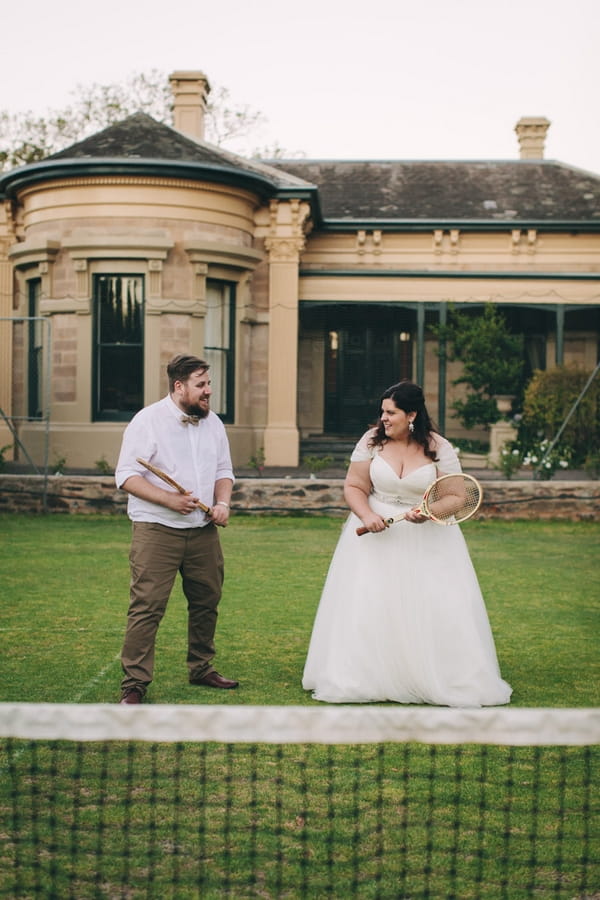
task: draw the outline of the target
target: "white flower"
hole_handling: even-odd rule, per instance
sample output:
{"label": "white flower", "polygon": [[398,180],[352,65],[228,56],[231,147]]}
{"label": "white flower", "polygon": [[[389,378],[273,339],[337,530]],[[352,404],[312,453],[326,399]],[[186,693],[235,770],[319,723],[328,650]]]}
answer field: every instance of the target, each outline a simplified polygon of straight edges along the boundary
{"label": "white flower", "polygon": [[568,461],[566,460],[560,460],[559,465],[563,468],[568,468]]}

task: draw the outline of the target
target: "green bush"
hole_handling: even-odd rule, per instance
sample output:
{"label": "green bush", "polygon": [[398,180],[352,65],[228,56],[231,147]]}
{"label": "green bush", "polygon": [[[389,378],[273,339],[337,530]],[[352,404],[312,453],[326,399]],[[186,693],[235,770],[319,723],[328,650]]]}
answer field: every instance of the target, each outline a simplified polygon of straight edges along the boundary
{"label": "green bush", "polygon": [[600,478],[600,448],[597,448],[586,456],[583,467],[586,473],[590,478],[595,479]]}
{"label": "green bush", "polygon": [[[536,371],[526,389],[524,397],[522,419],[519,428],[519,444],[525,452],[534,444],[554,440],[590,377],[591,373],[575,366],[562,365],[546,371]],[[572,467],[584,465],[586,459],[600,451],[600,379],[596,378],[591,384],[568,421],[560,438],[560,447],[569,453]]]}
{"label": "green bush", "polygon": [[312,474],[316,474],[318,472],[331,466],[334,462],[334,458],[331,456],[324,456],[320,457],[316,456],[307,456],[302,458],[302,464],[309,469]]}
{"label": "green bush", "polygon": [[450,439],[453,446],[461,452],[486,455],[490,452],[490,445],[489,441],[470,438],[456,438],[452,437]]}
{"label": "green bush", "polygon": [[506,479],[509,480],[520,470],[523,465],[524,454],[521,449],[512,442],[506,442],[502,448],[499,461],[494,467],[503,473]]}
{"label": "green bush", "polygon": [[110,464],[106,459],[103,454],[95,463],[95,467],[99,473],[106,476],[113,474],[114,470]]}
{"label": "green bush", "polygon": [[524,335],[511,333],[504,317],[494,304],[486,304],[483,313],[476,314],[450,308],[448,325],[433,329],[437,334],[448,342],[447,357],[449,361],[459,361],[463,363],[462,375],[454,380],[453,384],[465,384],[470,389],[465,400],[458,400],[452,404],[458,418],[468,430],[477,425],[487,426],[503,418],[493,398],[498,395],[520,396],[523,389],[524,367]]}
{"label": "green bush", "polygon": [[0,448],[0,472],[4,470],[6,465],[6,460],[4,455],[8,450],[12,449],[13,444],[7,444]]}

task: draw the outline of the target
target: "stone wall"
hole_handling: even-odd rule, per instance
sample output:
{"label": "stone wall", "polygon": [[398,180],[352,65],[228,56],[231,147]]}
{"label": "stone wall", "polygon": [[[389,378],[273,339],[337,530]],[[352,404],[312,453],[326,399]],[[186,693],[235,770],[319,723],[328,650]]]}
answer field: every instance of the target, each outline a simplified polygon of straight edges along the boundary
{"label": "stone wall", "polygon": [[[126,494],[116,488],[111,476],[50,476],[0,475],[0,512],[100,514],[126,514]],[[527,519],[600,520],[600,481],[555,481],[543,482],[498,480],[484,482],[484,500],[478,517],[484,519]],[[302,515],[323,515],[346,516],[347,510],[343,497],[343,479],[318,479],[289,477],[281,479],[271,478],[240,478],[235,485],[232,502],[233,514]]]}

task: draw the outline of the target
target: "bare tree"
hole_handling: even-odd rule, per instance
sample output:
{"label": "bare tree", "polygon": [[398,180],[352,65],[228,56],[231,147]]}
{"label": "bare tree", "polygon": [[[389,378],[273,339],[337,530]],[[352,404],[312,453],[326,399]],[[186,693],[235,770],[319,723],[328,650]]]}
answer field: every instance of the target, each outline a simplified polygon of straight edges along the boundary
{"label": "bare tree", "polygon": [[[52,110],[42,117],[30,111],[19,113],[0,112],[0,171],[40,160],[119,121],[136,112],[144,111],[158,121],[169,125],[173,124],[173,100],[167,73],[152,69],[149,73],[136,73],[124,82],[103,85],[99,84],[79,85],[73,92],[75,98],[72,104],[61,110]],[[239,106],[232,102],[229,91],[225,88],[217,86],[210,92],[206,113],[206,141],[224,147],[235,142],[237,149],[243,139],[250,138],[266,122],[263,114],[245,105]],[[270,149],[266,147],[259,153],[255,150],[246,150],[246,156],[282,157],[284,153],[278,144]],[[235,152],[244,154],[243,146]]]}

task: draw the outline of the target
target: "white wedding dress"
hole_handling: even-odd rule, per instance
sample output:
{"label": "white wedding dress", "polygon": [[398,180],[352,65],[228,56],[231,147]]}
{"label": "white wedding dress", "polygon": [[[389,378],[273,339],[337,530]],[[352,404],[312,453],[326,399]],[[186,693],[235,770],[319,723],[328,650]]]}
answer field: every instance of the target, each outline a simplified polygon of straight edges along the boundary
{"label": "white wedding dress", "polygon": [[[317,612],[303,676],[303,685],[318,700],[334,703],[386,701],[459,707],[475,707],[508,704],[512,690],[500,675],[492,633],[479,585],[460,526],[440,526],[430,522],[417,524],[400,521],[382,532],[356,536],[356,529],[363,523],[352,512],[343,528],[330,567]],[[401,479],[376,451],[371,451],[371,478],[374,490],[369,499],[370,506],[385,517],[417,506],[425,490],[438,474],[435,464],[426,464]]]}

